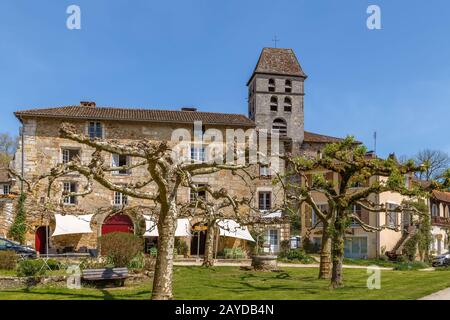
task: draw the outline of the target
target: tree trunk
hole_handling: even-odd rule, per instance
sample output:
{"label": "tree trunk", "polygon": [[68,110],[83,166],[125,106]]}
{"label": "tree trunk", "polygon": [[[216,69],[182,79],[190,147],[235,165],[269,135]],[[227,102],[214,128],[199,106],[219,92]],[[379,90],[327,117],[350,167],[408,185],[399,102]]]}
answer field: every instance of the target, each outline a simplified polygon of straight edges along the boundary
{"label": "tree trunk", "polygon": [[175,233],[177,222],[177,211],[175,203],[171,203],[169,209],[161,209],[158,224],[158,231],[159,235],[158,244],[158,250],[153,283],[152,300],[171,300],[173,297],[172,290],[173,268]]}
{"label": "tree trunk", "polygon": [[343,268],[344,248],[344,242],[345,226],[342,218],[338,219],[335,224],[335,229],[333,233],[332,246],[332,257],[333,263],[331,283],[331,288],[338,288],[343,286],[343,271],[342,273]]}
{"label": "tree trunk", "polygon": [[206,267],[210,267],[214,266],[214,240],[216,232],[215,231],[215,222],[211,221],[208,225],[205,244],[205,251],[204,258],[202,266]]}
{"label": "tree trunk", "polygon": [[331,268],[332,264],[331,259],[331,237],[327,227],[324,225],[322,237],[322,240],[320,256],[319,279],[330,279],[331,277]]}

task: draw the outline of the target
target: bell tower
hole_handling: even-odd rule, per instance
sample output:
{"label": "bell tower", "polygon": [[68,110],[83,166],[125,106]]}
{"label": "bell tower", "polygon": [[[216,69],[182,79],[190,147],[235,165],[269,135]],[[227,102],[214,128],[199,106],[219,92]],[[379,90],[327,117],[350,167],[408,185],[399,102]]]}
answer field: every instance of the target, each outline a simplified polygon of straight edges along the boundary
{"label": "bell tower", "polygon": [[274,48],[264,48],[261,53],[256,66],[247,84],[248,88],[248,108],[249,118],[255,121],[257,129],[267,129],[269,133],[274,130],[279,132],[280,136],[292,139],[294,149],[297,149],[302,144],[304,137],[304,81],[307,77],[303,71],[292,49]]}

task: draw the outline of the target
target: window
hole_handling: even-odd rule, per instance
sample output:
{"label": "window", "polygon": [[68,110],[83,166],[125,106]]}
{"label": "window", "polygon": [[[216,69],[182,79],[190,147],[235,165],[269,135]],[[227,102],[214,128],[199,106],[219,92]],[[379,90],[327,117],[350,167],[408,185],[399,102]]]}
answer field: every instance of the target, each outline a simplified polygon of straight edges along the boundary
{"label": "window", "polygon": [[287,93],[291,93],[292,91],[292,84],[291,80],[286,80],[285,83],[285,92]]}
{"label": "window", "polygon": [[278,109],[278,100],[276,96],[272,96],[270,102],[270,111],[277,111]]}
{"label": "window", "polygon": [[281,119],[278,118],[273,121],[273,124],[272,128],[273,132],[279,133],[280,136],[286,136],[287,134],[287,125],[285,120]]}
{"label": "window", "polygon": [[284,101],[284,111],[287,112],[291,112],[292,110],[292,103],[291,98],[287,97],[286,97]]}
{"label": "window", "polygon": [[265,178],[270,178],[271,176],[271,170],[269,165],[260,165],[259,170],[260,177]]}
{"label": "window", "polygon": [[9,195],[10,193],[10,185],[6,184],[5,185],[4,184],[2,188],[3,192],[3,195]]}
{"label": "window", "polygon": [[[316,226],[317,223],[317,227],[322,227],[323,225],[323,224],[320,220],[320,219],[317,215],[314,209],[312,211],[312,225],[315,226]],[[328,209],[328,205],[326,204],[318,204],[318,207],[322,213],[325,213]]]}
{"label": "window", "polygon": [[125,195],[119,192],[115,192],[114,195],[114,205],[118,206],[119,205],[127,205],[128,203],[128,199],[127,195]]}
{"label": "window", "polygon": [[[207,200],[206,199],[206,192],[207,191],[203,190],[196,192],[192,189],[190,191],[190,200],[191,202],[195,202],[197,197],[197,199]],[[197,184],[197,188],[200,188],[205,186],[205,184]]]}
{"label": "window", "polygon": [[191,160],[203,162],[205,161],[205,147],[201,146],[203,147],[191,147]]}
{"label": "window", "polygon": [[[64,182],[63,184],[63,188],[64,194],[73,193],[77,192],[77,184],[74,182]],[[76,200],[76,196],[64,196],[63,201],[64,204],[69,205],[74,205],[77,203]]]}
{"label": "window", "polygon": [[432,204],[432,208],[431,212],[433,217],[439,216],[439,212],[438,207],[435,203]]}
{"label": "window", "polygon": [[276,229],[271,229],[269,230],[268,231],[268,243],[272,246],[278,246],[279,241],[278,240],[278,230]]}
{"label": "window", "polygon": [[[129,157],[125,155],[113,154],[112,157],[112,167],[125,167],[130,165],[130,157]],[[127,169],[123,170],[114,171],[113,174],[126,175],[130,174],[130,170],[125,170]]]}
{"label": "window", "polygon": [[344,255],[346,258],[361,259],[365,259],[367,258],[368,246],[367,237],[349,237],[345,239],[344,246]]}
{"label": "window", "polygon": [[67,164],[69,162],[74,160],[75,158],[79,156],[80,152],[80,150],[78,149],[62,149],[62,160],[63,164]]}
{"label": "window", "polygon": [[275,80],[273,79],[269,79],[268,84],[268,91],[271,92],[275,92]]}
{"label": "window", "polygon": [[271,192],[269,191],[263,191],[265,192],[260,192],[258,193],[259,205],[259,209],[262,210],[270,210],[271,208]]}
{"label": "window", "polygon": [[[355,215],[360,219],[362,219],[362,209],[361,205],[357,204],[354,204],[350,209],[353,214]],[[356,220],[352,220],[351,227],[354,228],[359,226],[359,223],[356,222]]]}
{"label": "window", "polygon": [[103,138],[103,127],[101,123],[99,122],[89,122],[89,135],[90,139],[101,138],[99,139]]}
{"label": "window", "polygon": [[388,212],[387,210],[386,219],[386,224],[390,227],[396,227],[398,223],[397,220],[398,222],[397,216],[398,218],[398,213],[391,210],[395,210],[398,206],[398,205],[390,203],[388,203],[387,206]]}

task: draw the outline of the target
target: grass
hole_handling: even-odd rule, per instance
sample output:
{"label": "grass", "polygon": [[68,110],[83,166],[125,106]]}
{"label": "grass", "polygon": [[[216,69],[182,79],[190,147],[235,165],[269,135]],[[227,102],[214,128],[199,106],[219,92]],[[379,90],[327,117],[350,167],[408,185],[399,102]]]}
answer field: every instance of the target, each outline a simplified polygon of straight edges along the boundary
{"label": "grass", "polygon": [[398,264],[397,263],[392,261],[379,259],[358,259],[344,258],[344,265],[350,265],[367,266],[374,265],[382,267],[394,267]]}
{"label": "grass", "polygon": [[[366,286],[368,275],[365,269],[346,269],[344,273],[346,286],[335,291],[328,289],[328,280],[317,280],[317,268],[284,268],[284,272],[263,272],[243,271],[236,267],[216,267],[210,270],[200,267],[176,267],[174,273],[174,295],[175,299],[270,299],[296,300],[327,299],[341,300],[348,299],[416,299],[443,289],[450,286],[450,270],[439,272],[407,271],[381,271],[381,290],[369,290]],[[84,288],[80,290],[42,286],[25,289],[10,289],[0,291],[0,299],[24,299],[29,300],[50,299],[54,300],[63,299],[149,299],[151,291],[151,280],[126,287],[101,289],[91,288]]]}

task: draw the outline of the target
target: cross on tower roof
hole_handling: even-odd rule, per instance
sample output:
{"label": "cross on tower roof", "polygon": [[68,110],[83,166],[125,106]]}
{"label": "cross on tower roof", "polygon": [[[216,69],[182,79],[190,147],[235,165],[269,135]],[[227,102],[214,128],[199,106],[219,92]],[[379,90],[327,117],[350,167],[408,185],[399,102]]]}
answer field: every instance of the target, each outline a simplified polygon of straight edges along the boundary
{"label": "cross on tower roof", "polygon": [[281,41],[277,38],[276,34],[272,40],[274,43],[274,47],[277,48],[277,42]]}

